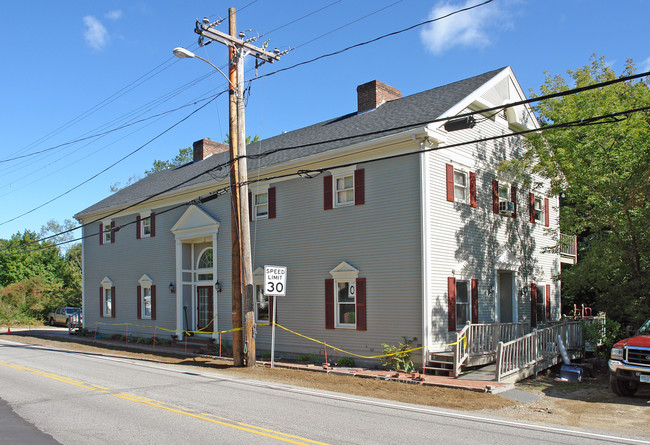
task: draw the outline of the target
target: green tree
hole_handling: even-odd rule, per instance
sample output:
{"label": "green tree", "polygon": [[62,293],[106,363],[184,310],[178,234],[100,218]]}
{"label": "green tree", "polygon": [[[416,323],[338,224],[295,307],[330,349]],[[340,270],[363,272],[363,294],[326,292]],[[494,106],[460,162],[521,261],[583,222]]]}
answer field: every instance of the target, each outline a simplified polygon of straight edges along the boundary
{"label": "green tree", "polygon": [[[591,304],[594,309],[606,311],[609,317],[623,323],[637,324],[650,315],[650,212],[650,116],[647,111],[630,113],[620,118],[608,118],[596,124],[549,130],[529,138],[529,151],[521,165],[551,180],[551,194],[561,196],[560,224],[563,232],[579,235],[579,263],[562,273],[565,306],[574,302]],[[542,126],[584,119],[650,105],[649,78],[635,81],[627,81],[588,91],[540,101],[535,109]],[[568,73],[571,84],[562,77],[548,74],[540,90],[540,96],[615,79],[616,75],[603,58],[594,56],[589,64]],[[628,76],[636,72],[633,62],[628,60],[621,76]]]}
{"label": "green tree", "polygon": [[156,172],[167,169],[180,166],[189,162],[193,161],[193,151],[192,147],[187,147],[180,149],[178,154],[173,158],[169,160],[154,160],[153,165],[151,169],[145,171],[145,174],[148,176]]}
{"label": "green tree", "polygon": [[[246,138],[246,145],[248,145],[252,143],[258,142],[260,139],[258,135],[253,135],[255,136],[248,135]],[[223,142],[225,144],[229,145],[230,143],[230,137],[229,133],[226,133],[226,137]]]}

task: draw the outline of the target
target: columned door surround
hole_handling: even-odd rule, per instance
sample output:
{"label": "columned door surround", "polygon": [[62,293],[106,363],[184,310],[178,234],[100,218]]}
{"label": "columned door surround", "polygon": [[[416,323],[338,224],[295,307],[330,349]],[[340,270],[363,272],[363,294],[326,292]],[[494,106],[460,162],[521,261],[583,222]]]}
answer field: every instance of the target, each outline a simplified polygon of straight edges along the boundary
{"label": "columned door surround", "polygon": [[[183,297],[183,244],[211,243],[213,251],[213,276],[212,289],[217,279],[217,236],[220,223],[197,205],[191,205],[178,220],[171,230],[175,238],[176,288],[176,330],[181,332],[184,328]],[[192,321],[193,326],[196,322],[196,307],[188,307],[188,315]],[[212,313],[217,314],[218,295],[214,293]],[[192,272],[192,294],[197,295],[196,285],[194,281],[194,276]],[[218,322],[216,318],[212,330],[218,331]],[[212,334],[213,338],[218,338],[218,334]],[[192,258],[192,269],[194,269],[194,259]],[[195,297],[191,301],[196,302]],[[184,337],[180,333],[179,338]]]}

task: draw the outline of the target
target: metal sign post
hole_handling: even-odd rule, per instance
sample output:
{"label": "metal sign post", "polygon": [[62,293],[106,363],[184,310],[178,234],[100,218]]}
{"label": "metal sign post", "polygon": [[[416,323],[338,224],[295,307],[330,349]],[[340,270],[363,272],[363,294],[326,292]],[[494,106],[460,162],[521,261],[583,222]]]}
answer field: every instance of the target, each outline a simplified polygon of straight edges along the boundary
{"label": "metal sign post", "polygon": [[278,301],[276,297],[286,295],[286,284],[287,268],[284,266],[270,266],[264,265],[264,295],[268,297],[274,297],[273,303],[273,310],[271,315],[272,327],[271,352],[271,367],[274,368],[275,336],[275,323],[277,316],[277,309]]}

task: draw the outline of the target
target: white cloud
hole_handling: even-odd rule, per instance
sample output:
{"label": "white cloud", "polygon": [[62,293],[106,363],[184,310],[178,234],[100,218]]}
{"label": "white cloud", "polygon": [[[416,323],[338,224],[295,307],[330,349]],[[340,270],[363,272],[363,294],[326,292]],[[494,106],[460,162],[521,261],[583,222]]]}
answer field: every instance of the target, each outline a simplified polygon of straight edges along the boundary
{"label": "white cloud", "polygon": [[95,50],[100,51],[107,45],[110,39],[107,30],[101,22],[96,18],[92,16],[86,16],[82,18],[86,28],[84,32],[84,37],[88,45]]}
{"label": "white cloud", "polygon": [[114,11],[109,11],[109,12],[105,14],[105,18],[112,20],[117,20],[121,18],[122,16],[122,11],[120,10],[112,10]]}
{"label": "white cloud", "polygon": [[[506,8],[502,8],[495,2],[471,10],[458,13],[425,26],[420,34],[421,39],[428,50],[435,54],[440,54],[456,46],[465,47],[486,47],[492,43],[492,37],[496,31],[512,27],[512,22]],[[429,15],[429,20],[444,16],[460,9],[466,8],[477,4],[476,0],[467,0],[461,3],[440,2],[432,9]]]}

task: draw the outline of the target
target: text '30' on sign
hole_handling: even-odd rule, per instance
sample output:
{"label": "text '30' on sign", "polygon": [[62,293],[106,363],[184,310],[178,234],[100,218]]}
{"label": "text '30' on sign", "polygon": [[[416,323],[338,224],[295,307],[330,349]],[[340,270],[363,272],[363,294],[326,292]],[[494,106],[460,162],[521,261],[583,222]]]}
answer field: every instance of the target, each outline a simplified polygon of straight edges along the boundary
{"label": "text '30' on sign", "polygon": [[286,296],[286,286],[287,268],[284,266],[270,266],[264,265],[264,296]]}

